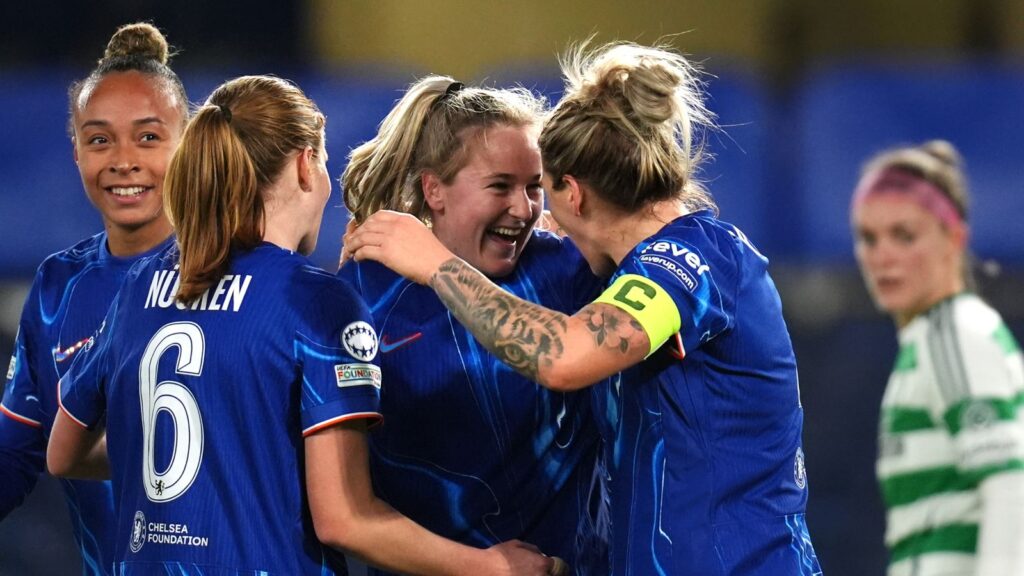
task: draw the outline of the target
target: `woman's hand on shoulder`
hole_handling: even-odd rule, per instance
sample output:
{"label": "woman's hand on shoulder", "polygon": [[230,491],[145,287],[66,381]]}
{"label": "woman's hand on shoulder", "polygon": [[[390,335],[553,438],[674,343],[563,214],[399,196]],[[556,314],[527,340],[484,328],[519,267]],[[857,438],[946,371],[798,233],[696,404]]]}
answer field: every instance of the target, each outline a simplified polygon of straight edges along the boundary
{"label": "woman's hand on shoulder", "polygon": [[354,230],[345,234],[344,251],[357,261],[375,260],[409,279],[426,285],[439,267],[454,256],[420,220],[411,214],[382,210],[370,216]]}
{"label": "woman's hand on shoulder", "polygon": [[347,238],[357,229],[359,225],[355,218],[351,217],[346,225],[345,232],[342,239],[342,246],[339,258],[338,268],[340,271],[341,267],[353,256],[348,250],[348,246],[346,242]]}

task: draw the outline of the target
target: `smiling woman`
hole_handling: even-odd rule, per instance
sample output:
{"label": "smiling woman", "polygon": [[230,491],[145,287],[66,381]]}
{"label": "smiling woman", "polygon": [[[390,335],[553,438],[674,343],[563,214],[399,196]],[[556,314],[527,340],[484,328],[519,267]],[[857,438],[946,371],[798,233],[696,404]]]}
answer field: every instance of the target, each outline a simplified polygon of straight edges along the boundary
{"label": "smiling woman", "polygon": [[[104,231],[46,259],[40,266],[22,314],[17,342],[0,413],[0,519],[16,506],[32,488],[43,469],[47,439],[57,411],[56,384],[90,342],[128,269],[138,260],[171,244],[171,227],[162,209],[163,175],[187,122],[187,98],[180,80],[168,66],[168,44],[162,34],[150,24],[130,24],[119,29],[112,37],[102,58],[89,76],[71,86],[68,129],[85,192],[102,216]],[[114,543],[113,497],[110,482],[71,480],[64,482],[85,574],[107,574],[111,567]]]}
{"label": "smiling woman", "polygon": [[[802,421],[795,357],[766,259],[737,227],[719,220],[709,194],[693,178],[701,158],[700,134],[713,127],[694,68],[684,57],[665,49],[621,43],[590,50],[578,47],[563,57],[566,93],[547,119],[539,139],[551,215],[577,245],[593,272],[610,277],[604,293],[574,313],[497,286],[407,215],[379,211],[348,236],[349,249],[359,264],[372,259],[430,288],[450,312],[450,324],[473,332],[476,345],[552,393],[588,392],[605,449],[599,466],[609,485],[610,564],[602,574],[724,575],[821,573],[805,521],[807,486],[802,445]],[[508,395],[521,393],[505,384]]]}
{"label": "smiling woman", "polygon": [[436,236],[446,245],[493,278],[511,274],[541,214],[543,195],[540,182],[542,170],[537,140],[542,102],[524,89],[499,90],[469,87],[446,77],[432,76],[415,83],[383,122],[378,136],[356,149],[342,178],[346,204],[358,222],[378,210],[389,209],[415,214],[431,226]]}
{"label": "smiling woman", "polygon": [[107,234],[107,243],[113,255],[125,256],[151,249],[171,235],[171,227],[162,211],[162,189],[165,170],[187,120],[188,101],[181,83],[167,65],[168,47],[162,36],[147,24],[123,28],[112,40],[105,55],[92,75],[71,87],[69,128],[74,146],[74,155],[88,197],[101,214]]}
{"label": "smiling woman", "polygon": [[74,155],[88,197],[102,215],[108,237],[108,245],[114,255],[126,255],[155,245],[170,235],[171,227],[163,213],[161,189],[169,157],[176,145],[181,127],[182,113],[178,99],[143,74],[133,70],[111,75],[80,93],[74,116]]}
{"label": "smiling woman", "polygon": [[536,139],[537,131],[530,128],[497,125],[464,137],[470,150],[467,164],[447,183],[431,171],[424,174],[423,187],[426,203],[431,209],[434,234],[446,245],[492,277],[504,277],[513,271],[517,260],[530,238],[533,228],[542,213],[543,194],[540,183],[541,169]]}
{"label": "smiling woman", "polygon": [[[348,261],[339,272],[367,299],[381,334],[380,359],[385,382],[380,396],[384,423],[370,436],[374,486],[397,509],[438,533],[467,544],[491,544],[510,538],[522,539],[567,561],[575,575],[608,574],[604,528],[600,514],[600,479],[594,480],[597,435],[587,393],[554,393],[507,369],[447,313],[433,290],[413,284],[376,263]],[[409,213],[430,225],[429,235],[516,295],[571,313],[596,293],[598,283],[572,242],[534,229],[543,208],[542,169],[538,139],[542,102],[526,90],[467,87],[449,77],[430,76],[412,85],[384,121],[377,136],[356,149],[342,178],[346,203],[359,223],[384,209]]]}
{"label": "smiling woman", "polygon": [[[554,562],[519,542],[509,542],[483,550],[439,538],[396,512],[372,493],[367,462],[366,428],[379,420],[380,371],[376,363],[378,343],[366,306],[346,283],[313,266],[306,256],[313,251],[331,188],[324,149],[326,118],[299,87],[273,76],[245,76],[222,83],[193,116],[169,165],[164,190],[167,212],[176,229],[177,245],[132,267],[95,338],[60,382],[60,408],[46,454],[50,472],[64,476],[92,475],[107,460],[118,492],[114,505],[119,527],[114,566],[119,574],[348,574],[338,548],[376,565],[404,574],[527,576],[547,575]],[[170,303],[154,287],[177,285]],[[258,441],[253,441],[253,418],[259,419]],[[96,441],[105,432],[109,451]]]}

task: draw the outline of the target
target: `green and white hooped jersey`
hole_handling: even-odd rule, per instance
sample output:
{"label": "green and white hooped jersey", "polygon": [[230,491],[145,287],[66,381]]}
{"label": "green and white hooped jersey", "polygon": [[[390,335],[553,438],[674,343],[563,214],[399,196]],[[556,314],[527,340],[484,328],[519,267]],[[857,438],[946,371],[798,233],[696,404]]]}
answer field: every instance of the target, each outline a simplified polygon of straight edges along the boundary
{"label": "green and white hooped jersey", "polygon": [[877,472],[888,511],[885,540],[890,552],[889,576],[973,575],[981,512],[980,484],[991,475],[1024,468],[1024,365],[1020,348],[998,313],[973,294],[964,293],[943,301],[899,331],[900,350],[883,399]]}

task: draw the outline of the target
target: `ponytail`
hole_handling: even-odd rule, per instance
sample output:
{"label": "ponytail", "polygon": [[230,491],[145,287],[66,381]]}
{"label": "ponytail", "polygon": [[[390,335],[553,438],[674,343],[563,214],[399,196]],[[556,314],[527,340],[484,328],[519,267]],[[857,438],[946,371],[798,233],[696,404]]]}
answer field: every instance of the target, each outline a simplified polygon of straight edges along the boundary
{"label": "ponytail", "polygon": [[166,172],[163,197],[165,210],[176,231],[180,255],[178,300],[187,304],[197,299],[228,271],[232,249],[253,249],[262,241],[265,213],[263,191],[274,182],[294,152],[309,147],[322,152],[325,119],[316,106],[295,86],[283,80],[267,76],[248,76],[229,81],[215,91],[189,124]]}

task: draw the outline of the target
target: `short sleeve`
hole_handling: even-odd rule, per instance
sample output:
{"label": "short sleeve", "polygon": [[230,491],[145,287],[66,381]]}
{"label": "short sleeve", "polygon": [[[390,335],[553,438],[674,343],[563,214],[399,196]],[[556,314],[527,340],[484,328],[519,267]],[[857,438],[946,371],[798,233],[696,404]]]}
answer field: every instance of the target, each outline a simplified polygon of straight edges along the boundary
{"label": "short sleeve", "polygon": [[307,436],[332,425],[351,419],[367,419],[375,423],[381,419],[379,407],[382,380],[378,357],[378,339],[369,310],[364,302],[346,282],[333,278],[332,287],[321,292],[308,308],[302,325],[295,335],[294,347],[297,362],[300,367],[302,392],[301,415],[303,434]]}
{"label": "short sleeve", "polygon": [[3,401],[0,405],[0,480],[0,520],[23,501],[24,497],[31,491],[45,467],[46,438],[42,421],[42,411],[38,397],[30,392],[35,387],[35,381],[29,374],[29,364],[25,361],[24,336],[20,329],[15,344],[15,350],[8,366],[6,383]]}
{"label": "short sleeve", "polygon": [[22,426],[34,429],[41,429],[45,416],[36,387],[36,382],[33,376],[29,353],[24,336],[24,327],[21,326],[15,341],[13,353],[7,366],[5,387],[0,409],[4,417],[12,420]]}
{"label": "short sleeve", "polygon": [[42,430],[47,416],[40,400],[43,396],[39,392],[34,363],[35,355],[39,353],[33,347],[37,339],[33,337],[39,322],[38,318],[39,286],[42,280],[38,273],[24,305],[12,354],[7,367],[3,398],[0,404],[0,418],[8,418],[27,428]]}
{"label": "short sleeve", "polygon": [[676,333],[681,335],[682,353],[694,349],[724,331],[732,320],[719,281],[734,277],[735,264],[715,250],[706,250],[716,254],[713,264],[704,254],[705,250],[695,242],[676,237],[657,238],[637,248],[623,263],[611,285],[597,301],[612,304],[632,315],[643,325],[651,341],[653,352]]}
{"label": "short sleeve", "polygon": [[81,352],[77,354],[71,366],[58,383],[58,396],[61,409],[69,416],[84,427],[92,429],[102,421],[106,408],[105,384],[109,375],[107,361],[111,344],[117,335],[113,325],[117,309],[116,298],[106,317],[95,334],[87,342]]}

